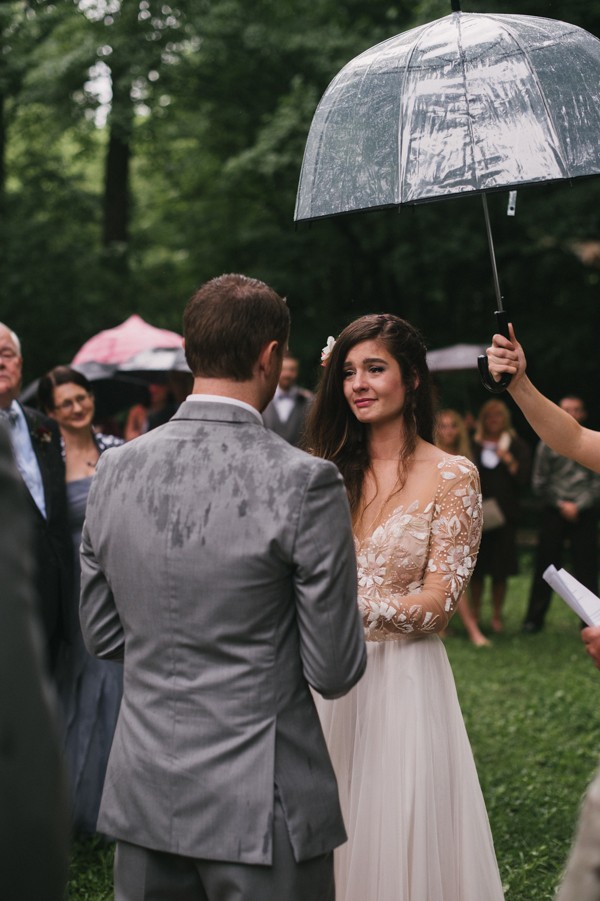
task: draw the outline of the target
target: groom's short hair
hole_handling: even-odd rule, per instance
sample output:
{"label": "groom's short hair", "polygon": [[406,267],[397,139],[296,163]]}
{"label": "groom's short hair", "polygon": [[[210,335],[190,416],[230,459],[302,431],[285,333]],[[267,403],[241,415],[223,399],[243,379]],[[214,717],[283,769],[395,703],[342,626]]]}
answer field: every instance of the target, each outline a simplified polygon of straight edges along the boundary
{"label": "groom's short hair", "polygon": [[253,369],[263,347],[271,341],[279,342],[282,354],[287,344],[290,326],[290,315],[286,301],[264,282],[238,274],[226,274],[212,279],[200,287],[187,303],[183,318],[186,358],[193,375],[208,378],[223,378],[246,382],[252,378]]}

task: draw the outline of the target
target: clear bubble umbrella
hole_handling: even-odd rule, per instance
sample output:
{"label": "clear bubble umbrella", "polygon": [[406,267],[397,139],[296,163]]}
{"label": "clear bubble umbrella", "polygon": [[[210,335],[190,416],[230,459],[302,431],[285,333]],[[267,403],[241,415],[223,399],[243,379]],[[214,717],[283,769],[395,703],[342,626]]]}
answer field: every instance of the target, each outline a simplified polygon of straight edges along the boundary
{"label": "clear bubble umbrella", "polygon": [[[462,13],[458,0],[452,0],[450,15],[393,37],[357,56],[338,73],[321,98],[308,135],[297,196],[295,220],[312,220],[360,211],[400,207],[470,193],[481,194],[493,271],[498,329],[508,335],[508,321],[500,289],[486,197],[489,192],[600,174],[600,40],[581,28],[555,19],[518,15]],[[497,383],[490,377],[485,356],[478,358],[482,381],[493,394],[504,390],[511,377]]]}

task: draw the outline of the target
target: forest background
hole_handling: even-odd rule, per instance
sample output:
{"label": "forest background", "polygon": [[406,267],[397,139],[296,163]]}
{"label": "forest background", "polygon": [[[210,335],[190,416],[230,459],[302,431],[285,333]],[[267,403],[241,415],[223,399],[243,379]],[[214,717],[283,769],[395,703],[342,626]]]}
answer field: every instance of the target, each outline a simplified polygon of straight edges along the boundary
{"label": "forest background", "polygon": [[[312,116],[326,85],[348,60],[379,41],[450,12],[449,0],[184,0],[172,3],[149,0],[0,0],[0,316],[23,340],[26,382],[56,364],[70,361],[82,342],[101,329],[115,326],[136,311],[154,325],[180,330],[184,302],[206,278],[236,270],[265,280],[287,297],[293,316],[292,350],[302,359],[304,384],[315,383],[321,346],[354,316],[377,311],[394,311],[422,329],[430,349],[461,342],[488,342],[493,330],[494,291],[480,201],[468,197],[389,212],[356,215],[295,227],[293,211],[303,152]],[[570,391],[583,395],[597,423],[598,336],[600,332],[600,178],[520,190],[514,219],[506,216],[507,194],[489,197],[500,279],[506,305],[526,346],[533,378],[554,397]],[[564,18],[600,37],[600,5],[583,0],[560,3],[549,0],[463,0],[463,12],[503,12]],[[445,401],[474,408],[487,398],[474,373],[467,383],[447,381]]]}

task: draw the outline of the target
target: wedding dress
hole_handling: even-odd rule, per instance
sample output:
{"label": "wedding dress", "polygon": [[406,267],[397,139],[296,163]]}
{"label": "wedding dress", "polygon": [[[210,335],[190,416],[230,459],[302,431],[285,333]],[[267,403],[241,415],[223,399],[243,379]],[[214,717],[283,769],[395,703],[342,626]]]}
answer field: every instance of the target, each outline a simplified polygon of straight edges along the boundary
{"label": "wedding dress", "polygon": [[476,468],[465,458],[448,456],[408,490],[412,493],[390,512],[371,534],[356,540],[359,583],[359,602],[368,641],[368,664],[365,676],[347,696],[334,701],[318,700],[319,713],[336,772],[349,841],[335,851],[336,901],[502,901],[503,893],[485,806],[444,645],[436,633],[446,623],[474,567],[481,528],[481,500]]}

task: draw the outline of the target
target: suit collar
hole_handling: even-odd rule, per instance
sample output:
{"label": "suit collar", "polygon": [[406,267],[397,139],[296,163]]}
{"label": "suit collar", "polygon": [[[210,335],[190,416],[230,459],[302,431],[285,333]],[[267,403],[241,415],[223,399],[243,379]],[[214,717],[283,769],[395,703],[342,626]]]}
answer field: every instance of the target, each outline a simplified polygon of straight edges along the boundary
{"label": "suit collar", "polygon": [[213,421],[238,423],[246,423],[261,426],[262,422],[258,411],[255,413],[245,407],[236,403],[212,401],[193,400],[183,402],[173,417],[171,421],[180,420]]}

